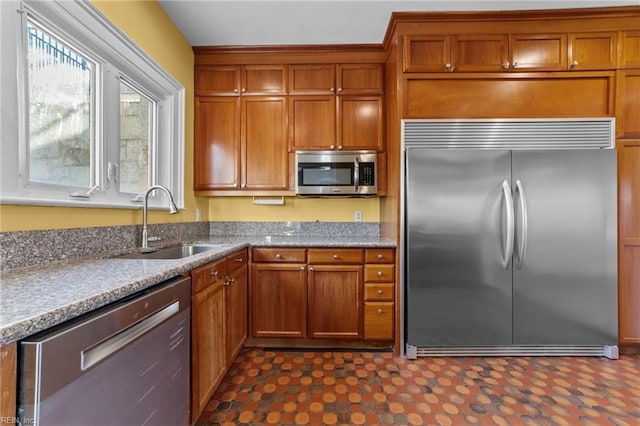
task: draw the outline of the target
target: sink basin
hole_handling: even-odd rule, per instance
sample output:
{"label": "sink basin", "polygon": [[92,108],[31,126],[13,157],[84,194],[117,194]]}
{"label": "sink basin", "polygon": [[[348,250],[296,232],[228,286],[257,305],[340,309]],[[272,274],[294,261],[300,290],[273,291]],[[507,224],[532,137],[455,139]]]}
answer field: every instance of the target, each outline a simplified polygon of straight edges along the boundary
{"label": "sink basin", "polygon": [[203,242],[199,243],[182,244],[159,249],[155,251],[146,253],[144,252],[138,252],[118,257],[125,259],[156,259],[163,260],[184,258],[211,250],[232,244],[228,242],[215,242],[211,243],[207,242]]}

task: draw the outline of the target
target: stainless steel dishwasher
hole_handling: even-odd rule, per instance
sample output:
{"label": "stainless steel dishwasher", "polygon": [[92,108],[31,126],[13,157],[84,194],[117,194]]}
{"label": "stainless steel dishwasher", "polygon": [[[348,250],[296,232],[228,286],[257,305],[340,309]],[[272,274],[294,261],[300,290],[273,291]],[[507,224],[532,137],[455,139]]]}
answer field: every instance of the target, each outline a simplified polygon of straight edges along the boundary
{"label": "stainless steel dishwasher", "polygon": [[21,341],[20,356],[19,423],[25,425],[187,425],[189,421],[190,288],[190,278],[177,278],[71,321]]}

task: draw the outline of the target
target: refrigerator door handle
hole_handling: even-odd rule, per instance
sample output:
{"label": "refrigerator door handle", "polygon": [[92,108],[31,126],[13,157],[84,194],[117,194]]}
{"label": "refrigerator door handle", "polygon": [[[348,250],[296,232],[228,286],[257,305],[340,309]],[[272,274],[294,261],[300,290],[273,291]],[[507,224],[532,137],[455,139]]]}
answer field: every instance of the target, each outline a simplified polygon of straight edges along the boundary
{"label": "refrigerator door handle", "polygon": [[513,200],[508,179],[505,179],[502,184],[502,188],[505,199],[505,203],[507,219],[507,233],[505,250],[503,259],[502,260],[502,266],[505,271],[510,267],[511,260],[513,255],[514,243],[514,217]]}
{"label": "refrigerator door handle", "polygon": [[528,231],[528,225],[527,206],[525,192],[521,180],[516,180],[516,192],[519,197],[520,204],[521,222],[522,222],[521,231],[519,242],[520,242],[518,252],[514,262],[517,269],[520,270],[524,264],[526,255]]}

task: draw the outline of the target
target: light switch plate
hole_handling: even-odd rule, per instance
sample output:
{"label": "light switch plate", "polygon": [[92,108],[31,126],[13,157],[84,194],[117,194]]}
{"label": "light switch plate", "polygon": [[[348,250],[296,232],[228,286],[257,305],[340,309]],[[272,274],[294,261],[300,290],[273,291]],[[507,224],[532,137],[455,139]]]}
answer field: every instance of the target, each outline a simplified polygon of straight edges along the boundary
{"label": "light switch plate", "polygon": [[354,221],[357,222],[362,222],[362,211],[358,210],[356,210],[354,216]]}

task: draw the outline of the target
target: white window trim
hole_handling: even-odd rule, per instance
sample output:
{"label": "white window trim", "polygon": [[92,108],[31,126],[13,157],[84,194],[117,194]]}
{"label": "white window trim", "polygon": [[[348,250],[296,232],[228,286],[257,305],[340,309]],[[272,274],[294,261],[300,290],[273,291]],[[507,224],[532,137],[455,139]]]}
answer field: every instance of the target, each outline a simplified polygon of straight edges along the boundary
{"label": "white window trim", "polygon": [[[46,17],[46,23],[72,41],[81,40],[81,45],[105,62],[101,73],[117,73],[98,80],[98,86],[121,77],[127,81],[139,84],[144,77],[143,89],[157,99],[159,146],[153,156],[158,158],[154,169],[150,170],[150,175],[156,179],[153,183],[164,185],[170,189],[179,208],[184,208],[184,126],[185,88],[164,70],[149,56],[101,14],[91,3],[83,1],[54,0],[50,1],[0,1],[1,48],[3,57],[0,79],[0,104],[2,113],[0,117],[0,204],[15,204],[63,206],[123,208],[141,208],[140,202],[132,201],[131,193],[114,196],[115,192],[107,190],[115,183],[107,181],[106,152],[105,141],[109,138],[119,138],[112,129],[119,129],[117,111],[98,111],[96,118],[96,131],[103,142],[98,144],[103,164],[97,164],[98,175],[96,184],[100,186],[90,197],[82,199],[69,197],[68,189],[55,191],[48,185],[25,185],[21,177],[24,165],[20,164],[24,156],[20,151],[26,128],[25,115],[27,111],[21,91],[25,84],[25,79],[21,36],[22,26],[21,12],[27,8],[41,17]],[[163,196],[150,197],[150,206],[165,208],[166,202]],[[98,87],[98,96],[104,96],[104,87]]]}

